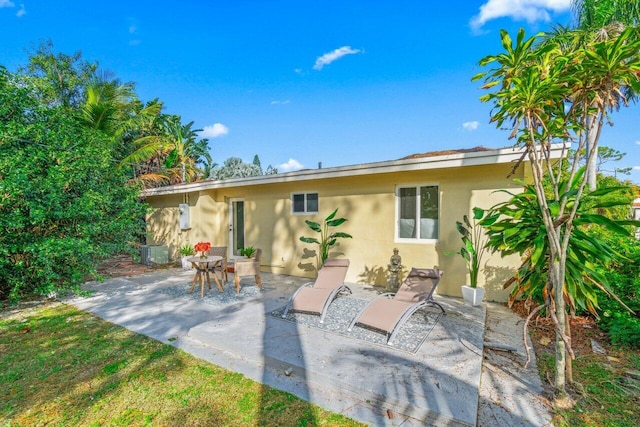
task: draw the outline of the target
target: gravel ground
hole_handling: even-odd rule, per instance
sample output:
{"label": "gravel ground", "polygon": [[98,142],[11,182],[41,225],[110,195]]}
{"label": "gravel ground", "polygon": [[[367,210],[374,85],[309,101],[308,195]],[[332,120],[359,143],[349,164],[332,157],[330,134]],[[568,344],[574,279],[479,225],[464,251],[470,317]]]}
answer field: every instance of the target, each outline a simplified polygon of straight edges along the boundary
{"label": "gravel ground", "polygon": [[[191,283],[184,283],[173,286],[158,288],[157,292],[171,296],[185,298],[201,302],[215,306],[223,306],[232,303],[253,299],[261,295],[261,292],[257,285],[241,285],[240,293],[236,294],[235,287],[227,283],[223,288],[224,292],[220,293],[215,284],[212,282],[212,289],[206,289],[203,297],[200,296],[200,287],[197,283],[193,293],[188,293],[191,287]],[[265,286],[263,292],[269,292],[271,289]]]}

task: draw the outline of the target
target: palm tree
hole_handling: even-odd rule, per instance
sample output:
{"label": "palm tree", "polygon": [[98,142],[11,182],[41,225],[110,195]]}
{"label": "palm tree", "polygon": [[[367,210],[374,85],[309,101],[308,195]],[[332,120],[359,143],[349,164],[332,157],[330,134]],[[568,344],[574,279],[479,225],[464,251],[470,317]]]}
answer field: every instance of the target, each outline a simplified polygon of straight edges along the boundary
{"label": "palm tree", "polygon": [[[576,16],[576,25],[578,30],[582,30],[589,40],[601,41],[619,35],[624,28],[630,26],[637,26],[640,22],[640,0],[572,0],[572,7]],[[602,123],[591,117],[589,123],[586,149],[587,161],[587,177],[589,188],[595,191],[597,168],[596,164],[597,154],[597,146],[594,150],[594,141],[601,128]],[[634,99],[638,95],[629,86],[624,94],[627,99]]]}
{"label": "palm tree", "polygon": [[114,143],[120,139],[127,128],[126,124],[133,114],[134,106],[137,101],[133,83],[126,83],[122,84],[119,80],[110,80],[103,77],[93,79],[87,86],[85,90],[85,99],[81,109],[81,122],[87,126],[93,129],[99,130],[112,139]]}
{"label": "palm tree", "polygon": [[619,23],[628,26],[638,25],[640,16],[640,0],[572,0],[572,7],[576,16],[578,29],[594,30],[605,29],[612,24]]}
{"label": "palm tree", "polygon": [[[565,388],[567,356],[572,354],[566,319],[566,302],[564,298],[570,237],[574,231],[574,222],[587,182],[578,164],[588,136],[594,136],[593,152],[597,149],[602,124],[612,112],[627,104],[625,88],[640,89],[637,77],[640,72],[640,41],[634,28],[627,28],[614,37],[598,41],[594,39],[579,43],[573,42],[581,37],[578,31],[570,31],[561,38],[550,36],[525,38],[524,30],[520,30],[515,41],[504,29],[501,33],[504,52],[482,59],[480,64],[484,66],[491,64],[495,67],[473,78],[485,78],[484,89],[494,89],[480,99],[494,104],[491,120],[500,128],[507,125],[513,129],[510,138],[515,138],[518,145],[523,146],[530,161],[533,186],[546,235],[549,266],[545,304],[554,321],[556,328],[555,392],[557,406],[569,402]],[[549,157],[549,143],[570,143],[578,145],[572,157],[554,164]],[[598,132],[593,132],[593,123],[598,123]],[[564,162],[569,162],[565,177]]]}
{"label": "palm tree", "polygon": [[211,159],[208,149],[207,140],[196,141],[197,134],[200,130],[192,129],[193,121],[183,126],[179,115],[168,115],[160,114],[154,124],[154,131],[138,138],[134,142],[134,150],[122,160],[124,164],[144,164],[142,173],[137,176],[137,180],[142,181],[145,186],[167,183],[173,184],[193,181],[203,175],[203,170],[197,167],[197,163],[203,163],[206,167],[210,167]]}

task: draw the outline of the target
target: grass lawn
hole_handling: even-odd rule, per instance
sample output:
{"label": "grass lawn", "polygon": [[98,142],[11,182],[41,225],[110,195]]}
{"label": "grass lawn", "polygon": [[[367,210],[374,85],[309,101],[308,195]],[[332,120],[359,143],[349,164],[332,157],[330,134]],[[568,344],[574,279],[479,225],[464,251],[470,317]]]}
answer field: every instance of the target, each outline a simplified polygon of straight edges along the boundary
{"label": "grass lawn", "polygon": [[155,425],[206,426],[274,425],[285,426],[355,426],[361,424],[308,403],[288,393],[279,391],[235,373],[196,358],[180,350],[134,333],[65,304],[50,303],[27,308],[0,311],[0,426],[60,425],[105,426]]}
{"label": "grass lawn", "polygon": [[[640,425],[640,351],[625,347],[609,345],[607,336],[590,317],[576,317],[571,321],[573,347],[576,357],[573,364],[574,385],[567,388],[577,405],[570,410],[558,412],[554,418],[554,425],[565,427],[598,427],[602,426],[629,427],[636,427]],[[544,382],[551,385],[554,375],[554,329],[548,319],[532,327],[532,336],[540,374]],[[594,353],[591,343],[593,339],[605,350],[605,354]]]}

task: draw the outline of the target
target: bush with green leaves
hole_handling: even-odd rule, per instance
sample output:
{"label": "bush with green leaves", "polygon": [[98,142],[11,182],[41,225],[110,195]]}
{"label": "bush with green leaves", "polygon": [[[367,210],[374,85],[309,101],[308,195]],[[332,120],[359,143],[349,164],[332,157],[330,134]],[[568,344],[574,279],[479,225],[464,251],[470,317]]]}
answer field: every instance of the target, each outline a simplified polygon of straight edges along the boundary
{"label": "bush with green leaves", "polygon": [[614,235],[601,229],[593,229],[591,233],[605,241],[624,257],[621,261],[615,261],[608,265],[599,267],[599,273],[605,277],[611,288],[624,304],[628,306],[634,313],[621,309],[619,302],[608,299],[602,299],[599,324],[609,335],[612,343],[628,345],[640,349],[640,271],[638,267],[640,263],[640,241],[630,236],[623,237]]}
{"label": "bush with green leaves", "polygon": [[[610,218],[606,213],[619,207],[631,205],[627,187],[618,185],[614,187],[603,186],[592,192],[585,193],[575,217],[569,241],[566,262],[566,273],[563,291],[571,311],[585,310],[597,316],[600,302],[616,293],[603,271],[613,262],[628,262],[626,258],[619,253],[614,246],[589,231],[596,229],[605,230],[613,236],[629,238],[631,232],[629,226],[636,224],[626,218]],[[524,192],[516,194],[502,190],[513,197],[507,201],[494,206],[480,223],[486,228],[489,239],[487,245],[492,251],[499,251],[504,255],[517,254],[523,257],[523,261],[513,278],[506,282],[505,287],[515,284],[511,293],[510,302],[523,298],[541,305],[550,296],[548,239],[538,205],[537,196],[533,185],[524,184]],[[564,182],[561,187],[567,189],[569,203],[574,203],[573,196],[576,183]],[[558,209],[558,203],[549,201],[550,210]],[[617,303],[619,311],[625,309]],[[577,178],[585,171],[583,167]]]}
{"label": "bush with green leaves", "polygon": [[17,299],[28,293],[48,294],[69,288],[74,288],[96,273],[96,266],[101,260],[124,251],[132,251],[132,244],[139,240],[144,230],[144,219],[146,205],[137,200],[138,190],[126,184],[126,177],[116,170],[110,146],[101,133],[80,123],[73,109],[63,106],[43,103],[36,95],[39,89],[28,78],[21,79],[0,67],[0,230],[0,299]]}

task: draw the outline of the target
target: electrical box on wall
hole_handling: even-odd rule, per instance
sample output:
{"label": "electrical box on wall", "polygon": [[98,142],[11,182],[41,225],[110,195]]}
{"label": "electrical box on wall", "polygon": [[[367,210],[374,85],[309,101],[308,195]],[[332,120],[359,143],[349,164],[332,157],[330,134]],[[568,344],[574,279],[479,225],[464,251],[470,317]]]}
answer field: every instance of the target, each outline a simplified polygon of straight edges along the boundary
{"label": "electrical box on wall", "polygon": [[187,204],[179,204],[179,210],[178,208],[179,216],[179,221],[180,229],[182,230],[186,230],[191,228],[190,225],[190,206]]}

